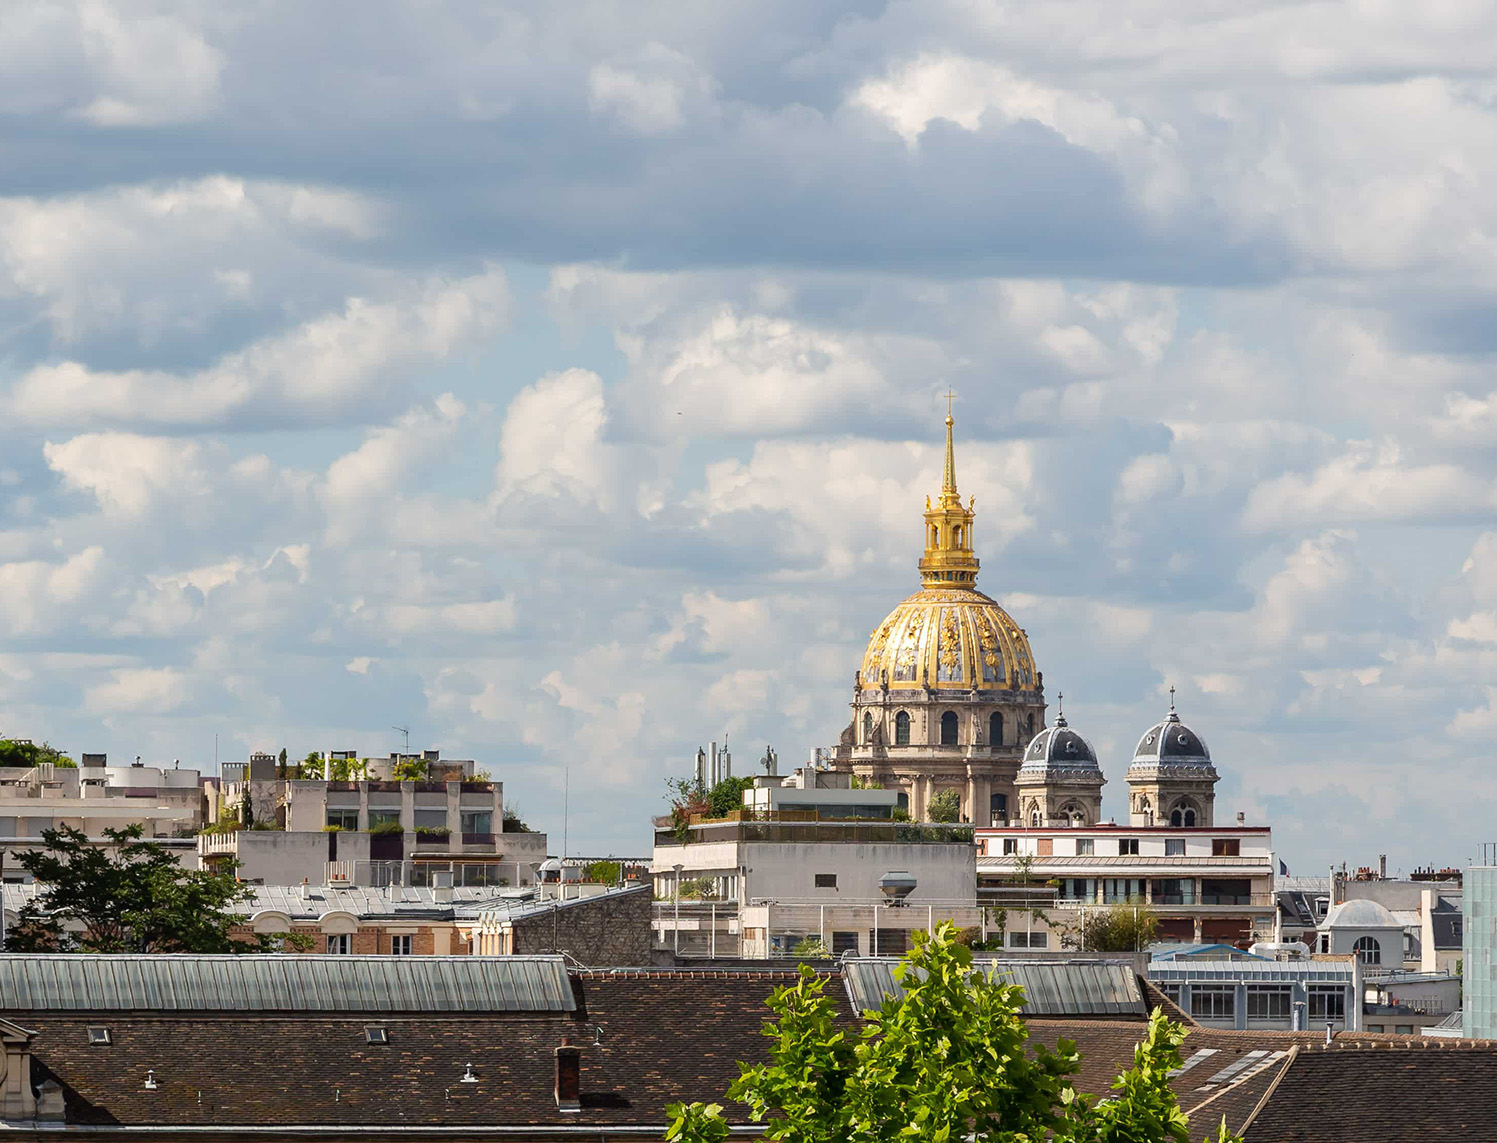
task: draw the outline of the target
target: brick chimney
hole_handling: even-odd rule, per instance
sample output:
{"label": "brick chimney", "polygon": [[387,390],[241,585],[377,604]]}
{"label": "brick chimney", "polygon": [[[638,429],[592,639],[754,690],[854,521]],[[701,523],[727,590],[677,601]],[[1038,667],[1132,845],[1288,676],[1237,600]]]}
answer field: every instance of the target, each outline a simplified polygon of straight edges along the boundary
{"label": "brick chimney", "polygon": [[571,1044],[570,1037],[564,1036],[562,1045],[555,1049],[555,1098],[559,1110],[565,1113],[580,1113],[580,1061],[581,1049]]}

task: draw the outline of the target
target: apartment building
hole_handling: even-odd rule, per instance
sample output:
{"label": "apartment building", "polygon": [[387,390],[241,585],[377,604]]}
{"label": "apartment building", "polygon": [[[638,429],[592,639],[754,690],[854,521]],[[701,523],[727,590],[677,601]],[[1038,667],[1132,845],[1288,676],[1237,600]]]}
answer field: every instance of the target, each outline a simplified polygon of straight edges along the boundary
{"label": "apartment building", "polygon": [[965,926],[980,926],[971,827],[894,821],[898,791],[854,788],[850,773],[805,767],[786,778],[766,776],[743,794],[744,809],[719,819],[694,816],[685,828],[676,829],[669,818],[658,819],[651,870],[656,890],[655,930],[659,947],[683,956],[787,957],[804,942],[817,942],[832,952],[856,951],[865,955],[903,953],[910,932],[950,918]]}
{"label": "apartment building", "polygon": [[[135,765],[110,766],[105,754],[83,754],[81,766],[66,767],[44,762],[32,767],[0,767],[0,848],[6,856],[15,851],[35,848],[44,831],[68,825],[95,839],[102,839],[104,829],[141,825],[144,837],[178,842],[191,864],[191,835],[203,824],[207,807],[198,770]],[[5,862],[8,877],[21,876],[13,861]]]}
{"label": "apartment building", "polygon": [[[1033,827],[1016,824],[976,829],[978,893],[984,904],[1008,907],[1017,894],[1032,910],[1023,920],[1034,947],[1058,948],[1065,932],[1078,930],[1088,910],[1117,905],[1147,905],[1157,920],[1156,940],[1195,943],[1216,942],[1246,947],[1256,936],[1271,936],[1275,915],[1274,877],[1277,866],[1269,827],[1184,827],[1104,823],[1092,826],[1052,825]],[[1011,938],[1025,937],[1010,920]]]}
{"label": "apartment building", "polygon": [[536,869],[546,858],[546,834],[520,830],[517,823],[505,821],[502,785],[478,774],[473,760],[442,760],[435,750],[423,755],[361,761],[357,780],[279,778],[276,759],[264,754],[246,763],[225,765],[223,783],[213,788],[216,819],[249,827],[206,833],[199,838],[199,852],[204,862],[235,860],[244,879],[269,885],[327,884],[428,886],[438,873],[449,874],[455,886],[524,886],[536,881]]}

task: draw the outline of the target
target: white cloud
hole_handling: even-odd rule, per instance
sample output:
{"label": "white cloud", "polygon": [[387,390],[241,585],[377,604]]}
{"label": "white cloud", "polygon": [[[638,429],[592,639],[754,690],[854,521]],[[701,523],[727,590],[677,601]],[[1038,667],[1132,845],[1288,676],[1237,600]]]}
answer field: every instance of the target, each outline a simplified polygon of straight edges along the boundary
{"label": "white cloud", "polygon": [[112,680],[89,688],[85,695],[85,706],[91,713],[105,715],[128,714],[167,714],[181,706],[188,700],[189,690],[186,675],[173,668],[122,668],[111,671]]}
{"label": "white cloud", "polygon": [[36,424],[75,424],[82,420],[119,424],[144,422],[181,427],[225,425],[238,417],[295,418],[323,421],[358,413],[404,383],[407,372],[418,365],[441,360],[467,342],[493,333],[503,320],[508,296],[503,272],[495,270],[462,280],[433,280],[389,302],[350,298],[341,312],[324,316],[225,356],[204,370],[183,374],[152,370],[97,371],[75,361],[34,367],[13,387],[10,403],[13,415]]}
{"label": "white cloud", "polygon": [[666,134],[683,127],[691,104],[706,102],[712,96],[713,84],[696,66],[688,56],[654,42],[635,53],[595,64],[588,74],[588,101],[594,112],[609,115],[630,132],[645,136]]}

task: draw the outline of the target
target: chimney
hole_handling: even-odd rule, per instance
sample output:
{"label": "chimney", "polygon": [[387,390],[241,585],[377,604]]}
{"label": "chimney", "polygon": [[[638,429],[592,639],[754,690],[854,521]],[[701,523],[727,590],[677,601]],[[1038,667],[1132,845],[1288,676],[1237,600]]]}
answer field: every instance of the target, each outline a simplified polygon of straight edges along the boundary
{"label": "chimney", "polygon": [[432,890],[434,903],[449,904],[453,902],[453,874],[449,871],[433,872]]}
{"label": "chimney", "polygon": [[1236,816],[1238,826],[1241,827],[1245,825],[1245,812],[1239,811]]}
{"label": "chimney", "polygon": [[562,1045],[555,1049],[555,1098],[559,1110],[565,1113],[580,1113],[580,1048],[572,1045],[568,1036],[564,1036]]}
{"label": "chimney", "polygon": [[1386,854],[1379,854],[1379,879],[1386,879],[1386,874],[1387,858]]}

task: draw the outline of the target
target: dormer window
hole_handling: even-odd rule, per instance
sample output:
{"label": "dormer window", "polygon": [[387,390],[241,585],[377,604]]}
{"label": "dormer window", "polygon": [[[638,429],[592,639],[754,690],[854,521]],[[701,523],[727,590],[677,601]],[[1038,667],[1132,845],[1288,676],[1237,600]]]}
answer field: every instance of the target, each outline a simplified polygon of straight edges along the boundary
{"label": "dormer window", "polygon": [[112,1043],[110,1029],[102,1026],[90,1026],[87,1031],[89,1045],[94,1046],[108,1046]]}
{"label": "dormer window", "polygon": [[389,1044],[388,1028],[383,1026],[367,1026],[365,1030],[366,1034],[366,1042],[371,1045],[385,1045]]}

